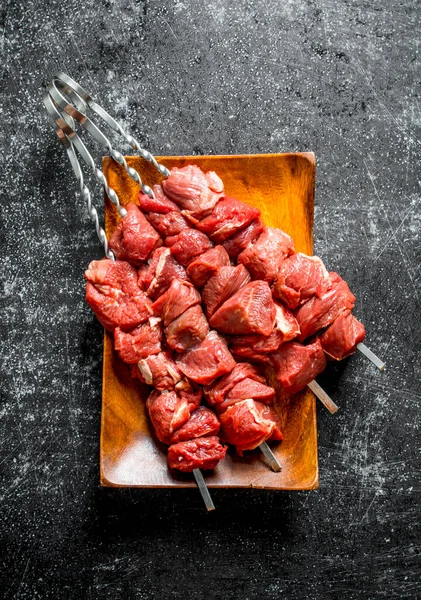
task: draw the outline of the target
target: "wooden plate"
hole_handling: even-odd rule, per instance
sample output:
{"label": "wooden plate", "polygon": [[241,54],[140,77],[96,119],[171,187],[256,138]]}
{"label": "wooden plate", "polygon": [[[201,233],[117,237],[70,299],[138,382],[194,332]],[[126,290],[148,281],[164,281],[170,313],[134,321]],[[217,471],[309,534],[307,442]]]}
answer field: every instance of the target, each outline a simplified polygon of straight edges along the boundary
{"label": "wooden plate", "polygon": [[[103,385],[100,456],[101,485],[116,487],[195,487],[193,475],[168,472],[165,446],[156,441],[143,404],[149,390],[130,377],[128,368],[113,351],[112,336],[105,332],[104,344]],[[195,163],[205,171],[214,170],[224,182],[226,193],[259,208],[266,225],[282,228],[293,237],[297,251],[312,254],[315,171],[315,157],[312,153],[229,156],[161,157],[157,159],[169,168]],[[241,459],[232,450],[213,472],[206,473],[206,482],[209,487],[248,487],[287,490],[302,490],[315,489],[318,485],[317,435],[315,398],[308,390],[288,399],[278,397],[277,408],[283,422],[284,442],[273,445],[273,450],[282,466],[281,473],[274,473],[268,467],[260,451],[249,452]],[[123,205],[136,201],[139,187],[127,176],[126,171],[109,158],[103,158],[103,169],[110,186],[115,189]],[[138,157],[126,157],[127,163],[135,168],[149,185],[160,182],[162,178],[153,166]],[[106,197],[105,202],[106,233],[110,236],[118,220],[115,208]]]}

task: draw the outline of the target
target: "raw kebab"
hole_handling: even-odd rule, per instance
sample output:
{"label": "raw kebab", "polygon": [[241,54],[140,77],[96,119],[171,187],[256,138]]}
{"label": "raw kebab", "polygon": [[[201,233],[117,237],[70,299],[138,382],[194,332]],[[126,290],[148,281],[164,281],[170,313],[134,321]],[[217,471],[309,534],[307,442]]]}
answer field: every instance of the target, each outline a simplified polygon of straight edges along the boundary
{"label": "raw kebab", "polygon": [[[278,416],[272,407],[274,393],[258,369],[248,362],[236,364],[222,337],[208,325],[225,335],[234,355],[241,360],[271,364],[286,392],[292,394],[305,387],[326,365],[325,353],[338,360],[352,352],[364,336],[364,329],[351,314],[355,299],[337,274],[328,274],[320,259],[294,252],[292,240],[283,231],[263,226],[259,211],[238,200],[224,196],[222,181],[213,173],[204,174],[197,166],[173,170],[162,186],[153,186],[155,199],[140,193],[138,201],[146,219],[135,204],[127,206],[128,215],[120,222],[110,244],[119,261],[94,261],[87,272],[87,300],[105,327],[114,332],[115,346],[124,361],[134,365],[133,372],[141,379],[157,389],[148,397],[147,406],[159,439],[169,445],[169,465],[187,470],[208,465],[212,468],[225,453],[216,436],[206,437],[218,430],[212,412],[199,406],[201,391],[197,384],[205,384],[205,398],[218,412],[225,440],[236,445],[238,452],[256,447],[263,439],[281,439]],[[201,289],[206,318],[200,305],[200,296],[190,281]],[[165,328],[166,347],[162,348],[162,323]],[[323,329],[322,336],[310,338]],[[174,361],[170,349],[178,354]]]}
{"label": "raw kebab", "polygon": [[[213,194],[206,187],[206,179],[215,175],[205,174],[196,166],[190,165],[179,169],[175,168],[161,186],[153,186],[156,201],[143,194],[139,194],[139,203],[147,219],[161,231],[165,231],[168,223],[178,223],[177,228],[172,230],[166,244],[172,248],[181,239],[199,239],[203,250],[210,241],[215,243],[211,250],[197,251],[198,256],[187,266],[187,273],[195,285],[202,290],[202,298],[210,325],[225,335],[232,353],[240,359],[270,364],[274,367],[278,381],[289,395],[302,389],[326,368],[326,360],[341,360],[354,352],[365,335],[364,327],[352,314],[355,298],[345,281],[336,273],[328,272],[320,258],[295,252],[293,240],[280,229],[264,227],[258,210],[236,199],[224,196],[222,187],[218,186]],[[251,281],[244,277],[244,267],[249,274]]]}
{"label": "raw kebab", "polygon": [[[135,205],[128,205],[128,214],[117,229],[110,243],[117,256],[130,259],[131,263],[121,260],[114,262],[107,260],[93,261],[85,274],[87,281],[87,300],[104,326],[114,332],[115,348],[126,363],[133,365],[133,373],[143,381],[156,387],[147,400],[147,408],[159,440],[170,445],[168,456],[169,466],[189,472],[196,468],[213,468],[226,452],[216,438],[201,437],[217,433],[219,425],[215,415],[207,408],[199,406],[202,391],[195,383],[210,384],[218,377],[230,372],[236,365],[222,337],[210,329],[200,306],[200,294],[188,280],[185,270],[174,258],[169,250],[159,246],[161,241]],[[248,379],[255,387],[260,385],[259,390],[247,389],[247,380],[234,398],[240,402],[247,396],[247,408],[255,417],[248,428],[253,427],[253,436],[249,435],[247,440],[238,438],[238,450],[254,448],[267,439],[282,439],[277,413],[270,407],[275,394],[273,389],[263,384],[264,379],[254,366],[249,365],[249,372],[235,372],[235,383]],[[164,328],[167,350],[161,351],[162,333],[161,322]],[[251,393],[260,393],[265,392],[257,403],[250,398]],[[172,358],[170,350],[180,352],[176,365]],[[152,252],[149,264],[141,262]],[[141,267],[138,274],[133,264]]]}
{"label": "raw kebab", "polygon": [[[202,388],[184,376],[172,359],[171,351],[163,347],[163,330],[161,318],[155,316],[153,302],[139,286],[137,269],[127,261],[103,259],[99,261],[92,261],[84,275],[87,280],[86,298],[102,325],[114,335],[114,345],[123,361],[131,367],[133,375],[155,388],[147,398],[146,404],[156,436],[161,442],[170,446],[168,457],[169,465],[183,471],[192,471],[197,468],[212,469],[225,456],[226,448],[221,445],[217,436],[220,426],[219,421],[211,410],[201,406]],[[178,306],[182,313],[187,303],[194,304],[193,295],[185,294]],[[235,364],[225,344],[220,341],[229,359]],[[172,279],[177,283],[181,284],[180,279]],[[193,285],[184,283],[195,291]],[[168,280],[168,286],[171,281],[171,275]],[[167,319],[163,322],[171,324]]]}

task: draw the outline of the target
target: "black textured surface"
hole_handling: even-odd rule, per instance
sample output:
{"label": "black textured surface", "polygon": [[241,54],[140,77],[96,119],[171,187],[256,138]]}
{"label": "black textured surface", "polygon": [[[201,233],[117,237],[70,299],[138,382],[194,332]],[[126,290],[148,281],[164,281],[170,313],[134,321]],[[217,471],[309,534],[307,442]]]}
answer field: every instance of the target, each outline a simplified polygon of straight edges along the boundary
{"label": "black textured surface", "polygon": [[[5,598],[267,599],[416,598],[421,597],[420,518],[421,467],[420,454],[420,111],[419,4],[414,0],[285,1],[164,0],[6,1],[0,6],[1,82],[1,309],[1,587]],[[197,491],[100,490],[98,456],[101,380],[102,331],[84,302],[83,269],[101,252],[66,159],[41,106],[41,88],[56,70],[65,70],[87,88],[156,154],[249,153],[314,150],[318,161],[314,251],[345,277],[358,297],[357,313],[367,326],[369,345],[387,361],[388,371],[382,375],[361,356],[355,356],[320,379],[342,409],[334,418],[319,406],[320,490],[309,493],[215,490],[212,495],[218,510],[206,515]]]}

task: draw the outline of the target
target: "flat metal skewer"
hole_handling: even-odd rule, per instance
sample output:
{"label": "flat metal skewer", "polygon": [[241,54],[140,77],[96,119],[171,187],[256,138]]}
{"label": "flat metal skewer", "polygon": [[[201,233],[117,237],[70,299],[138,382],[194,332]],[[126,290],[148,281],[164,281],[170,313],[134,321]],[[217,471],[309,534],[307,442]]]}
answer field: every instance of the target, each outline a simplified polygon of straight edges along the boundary
{"label": "flat metal skewer", "polygon": [[308,384],[308,387],[333,415],[339,408],[333,401],[330,397],[317,382],[314,380]]}
{"label": "flat metal skewer", "polygon": [[357,349],[369,359],[380,371],[384,371],[386,367],[385,363],[378,358],[364,343],[360,343],[357,345]]}
{"label": "flat metal skewer", "polygon": [[[95,226],[98,237],[103,245],[106,256],[111,260],[115,260],[114,254],[109,248],[107,238],[105,232],[100,226],[97,212],[92,203],[90,193],[84,182],[83,173],[75,152],[72,142],[62,129],[60,129],[59,123],[56,123],[56,132],[60,140],[63,144],[67,152],[71,164],[79,184],[81,193],[88,206],[88,211]],[[199,469],[195,469],[193,473],[200,492],[205,504],[207,511],[216,510],[202,474]],[[68,121],[63,118],[62,125],[70,131],[72,122],[70,117],[66,117]],[[45,95],[45,105],[49,106],[47,95]]]}
{"label": "flat metal skewer", "polygon": [[276,472],[280,472],[282,467],[281,466],[278,460],[266,442],[262,442],[259,446],[259,448],[269,463],[270,466],[272,470]]}
{"label": "flat metal skewer", "polygon": [[208,512],[216,509],[214,505],[208,489],[204,480],[203,475],[200,469],[194,469],[193,472],[195,479],[203,500],[204,500],[205,505]]}
{"label": "flat metal skewer", "polygon": [[[57,108],[48,92],[43,92],[43,102],[54,125],[56,133],[61,141],[67,149],[70,143],[72,150],[72,154],[76,157],[75,148],[83,160],[92,171],[96,179],[103,187],[108,197],[112,203],[116,205],[118,212],[121,217],[125,216],[127,212],[125,208],[121,206],[119,199],[114,189],[110,187],[101,169],[96,167],[94,159],[74,129],[74,119],[64,112],[60,112]],[[79,182],[80,182],[79,172],[81,172],[80,165],[75,167],[75,161],[68,152],[71,163]]]}

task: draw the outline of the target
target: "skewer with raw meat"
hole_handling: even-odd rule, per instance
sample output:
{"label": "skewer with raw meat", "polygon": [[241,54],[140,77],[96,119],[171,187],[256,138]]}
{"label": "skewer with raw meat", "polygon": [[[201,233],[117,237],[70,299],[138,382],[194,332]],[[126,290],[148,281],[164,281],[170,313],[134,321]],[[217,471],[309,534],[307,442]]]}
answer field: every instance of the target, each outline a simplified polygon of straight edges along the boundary
{"label": "skewer with raw meat", "polygon": [[[157,436],[161,441],[170,445],[168,459],[170,467],[193,472],[209,511],[214,508],[199,468],[212,469],[225,456],[226,450],[215,435],[219,429],[219,423],[213,412],[203,408],[198,412],[201,396],[201,390],[196,391],[161,349],[162,331],[160,321],[154,314],[152,302],[139,287],[137,270],[126,261],[105,259],[101,261],[93,261],[85,274],[87,280],[86,299],[105,328],[114,333],[115,347],[124,362],[130,364],[148,361],[155,365],[155,380],[150,382],[165,390],[173,389],[169,394],[150,395],[147,405]],[[148,257],[151,251],[163,242],[139,211],[129,207],[124,227],[117,230],[113,240],[113,246],[120,255],[130,248],[130,258],[139,264]],[[174,260],[167,268],[167,277],[178,271]],[[137,241],[142,238],[142,248],[149,242],[149,250],[142,251]]]}
{"label": "skewer with raw meat", "polygon": [[[181,223],[181,231],[169,237],[172,251],[175,245],[174,240],[180,239],[184,241],[184,249],[189,248],[190,252],[181,258],[187,266],[187,273],[198,287],[203,286],[202,296],[211,325],[225,334],[243,334],[244,352],[238,351],[237,357],[268,361],[268,353],[277,350],[280,344],[294,338],[300,332],[293,314],[278,303],[274,303],[268,283],[264,281],[250,282],[250,275],[243,265],[232,267],[226,250],[220,245],[208,250],[209,240],[204,233],[190,228],[186,220],[180,212],[180,208],[164,194],[161,186],[156,185],[152,187],[155,194],[154,200],[144,194],[139,194],[139,203],[146,216],[159,229],[168,245],[167,223]],[[216,199],[216,207],[224,206],[212,220],[208,217],[203,220],[208,222],[205,228],[208,232],[212,225],[218,240],[226,240],[228,235],[236,234],[235,227],[247,226],[259,217],[259,211],[234,199],[220,200]],[[201,198],[210,195],[207,177],[196,167],[188,167],[176,171],[183,174],[187,189],[182,188],[184,196],[190,194],[189,200],[181,204],[189,209],[186,214],[198,224],[200,216]],[[327,364],[320,360],[314,366],[320,369],[307,372],[313,376],[305,382],[304,365],[296,376],[304,388]],[[285,248],[292,247],[292,241],[285,233],[270,235],[271,243]],[[323,390],[316,387],[314,391],[331,412],[337,410],[336,406]],[[236,222],[227,228],[224,224],[229,217]],[[188,193],[187,184],[192,178],[193,182]],[[216,188],[220,195],[222,183]],[[260,344],[260,348],[253,348],[253,344]],[[200,246],[194,242],[201,239]],[[179,201],[181,194],[174,197]],[[171,181],[171,176],[163,185]],[[170,193],[174,192],[170,185]],[[190,240],[195,240],[190,246]]]}
{"label": "skewer with raw meat", "polygon": [[[245,336],[245,353],[237,352],[239,357],[268,360],[267,353],[275,351],[281,343],[294,338],[299,332],[298,325],[292,314],[279,303],[274,304],[268,282],[261,280],[250,282],[250,275],[243,265],[231,266],[228,254],[222,246],[216,246],[212,249],[206,250],[209,245],[209,238],[205,237],[204,231],[189,230],[186,219],[180,220],[180,208],[166,196],[160,186],[154,185],[155,200],[144,194],[139,194],[139,203],[147,218],[165,235],[167,222],[182,222],[182,230],[174,237],[170,235],[170,244],[175,245],[174,240],[188,240],[183,248],[189,247],[191,239],[200,240],[200,246],[192,242],[190,254],[182,257],[186,264],[190,261],[187,271],[197,286],[204,285],[202,296],[211,325],[223,333]],[[234,199],[216,199],[215,214],[200,221],[201,198],[209,196],[208,182],[205,175],[195,166],[176,170],[178,176],[182,171],[186,186],[182,194],[191,196],[181,205],[190,209],[184,212],[197,226],[206,221],[204,229],[208,231],[212,228],[214,239],[226,241],[228,236],[236,233],[236,228],[248,226],[259,217],[259,211]],[[290,237],[278,230],[267,230],[272,252],[282,248],[286,257],[293,243]],[[333,413],[337,408],[325,393],[316,389],[316,393]],[[260,352],[250,348],[251,338],[261,344]],[[170,191],[178,202],[182,193],[176,194],[170,185]],[[166,189],[171,180],[171,176],[162,184]],[[187,182],[193,179],[193,183],[187,193]],[[261,264],[269,264],[270,253],[266,250],[268,259]],[[319,363],[320,373],[325,367],[325,362]],[[234,222],[228,226],[223,224],[230,218]],[[222,183],[216,188],[221,195]]]}
{"label": "skewer with raw meat", "polygon": [[[87,301],[104,327],[113,333],[115,348],[124,362],[129,365],[136,365],[143,381],[155,387],[155,391],[148,397],[147,406],[158,440],[168,445],[177,444],[177,448],[171,450],[169,457],[169,466],[186,472],[197,468],[212,469],[225,455],[226,449],[220,445],[215,435],[219,429],[219,423],[215,415],[207,409],[196,412],[199,408],[202,395],[200,387],[193,384],[183,375],[172,360],[169,352],[165,352],[162,347],[163,335],[161,319],[156,317],[152,302],[138,286],[138,274],[135,268],[126,261],[104,259],[100,261],[92,261],[84,275],[87,281],[86,292]],[[213,439],[204,441],[200,437],[213,434]]]}
{"label": "skewer with raw meat", "polygon": [[[164,192],[183,208],[188,205],[189,211],[181,210],[197,229],[209,235],[210,239],[216,243],[223,244],[231,257],[247,268],[254,280],[262,279],[274,286],[275,296],[281,299],[287,308],[293,309],[309,300],[315,295],[319,296],[331,288],[339,276],[327,272],[321,260],[317,257],[311,257],[295,252],[292,239],[279,229],[263,227],[259,211],[234,198],[224,197],[217,199],[210,212],[205,209],[201,213],[192,201],[195,197],[188,182],[199,179],[199,167],[188,166],[181,169],[173,169],[162,185]],[[356,326],[355,319],[347,318],[348,331],[357,330],[356,343],[350,348],[350,338],[348,334],[345,351],[339,355],[335,352],[330,358],[339,359],[350,354],[355,348],[363,351],[367,348],[361,344],[363,325]],[[320,328],[332,324],[339,312],[330,311],[329,306],[323,315],[325,319]],[[380,368],[384,369],[384,364],[376,358],[372,361]],[[335,329],[337,334],[345,323],[342,319]],[[222,194],[223,190],[219,185],[218,192]],[[369,355],[373,360],[373,353],[364,353]],[[185,197],[180,201],[181,193]],[[345,309],[341,305],[340,313]],[[336,335],[336,347],[339,340]],[[193,212],[195,218],[190,217]]]}
{"label": "skewer with raw meat", "polygon": [[310,257],[300,253],[296,253],[281,263],[274,285],[274,295],[290,308],[294,310],[301,329],[300,339],[304,339],[322,331],[320,338],[323,349],[330,360],[341,360],[353,353],[357,349],[367,356],[380,370],[384,370],[385,365],[362,343],[365,335],[364,327],[351,313],[355,303],[355,298],[344,281],[335,273],[328,273],[319,257]]}
{"label": "skewer with raw meat", "polygon": [[[163,182],[163,187],[167,194],[180,204],[180,208],[187,207],[183,212],[202,233],[207,232],[215,242],[227,243],[232,256],[237,254],[239,262],[246,265],[254,279],[263,279],[272,284],[276,281],[275,289],[279,290],[278,297],[284,298],[285,293],[292,292],[292,302],[299,303],[311,299],[313,294],[323,290],[323,275],[325,279],[326,296],[321,303],[322,318],[314,318],[314,311],[306,309],[300,311],[299,316],[310,312],[317,327],[305,326],[301,337],[307,337],[322,327],[332,325],[331,330],[322,336],[326,351],[330,358],[339,360],[352,353],[357,347],[367,354],[365,346],[361,344],[364,334],[364,327],[349,313],[354,304],[348,308],[346,302],[340,302],[344,295],[337,292],[341,282],[349,290],[344,282],[335,274],[328,274],[318,257],[307,257],[300,253],[294,254],[293,242],[285,233],[277,229],[265,228],[262,233],[258,225],[259,212],[233,198],[217,198],[211,211],[202,212],[198,202],[197,187],[189,186],[189,180],[199,181],[201,171],[196,167],[190,166],[182,169],[174,169],[167,180]],[[221,313],[210,323],[224,333],[232,333],[229,321],[233,319],[232,313],[236,298],[224,308],[221,323]],[[305,281],[300,290],[289,289],[288,274],[282,279],[282,272],[279,282],[278,273],[283,263],[289,263],[289,282],[291,278],[291,270]],[[322,275],[322,281],[318,281],[319,277],[307,277],[315,272],[318,276]],[[375,358],[374,363],[382,369],[382,362]],[[244,346],[245,352],[249,352],[248,341]],[[253,236],[260,232],[253,244]],[[338,316],[342,315],[337,323],[333,324]],[[322,361],[319,368],[324,369]],[[217,192],[222,193],[219,185]],[[299,350],[296,345],[295,354]],[[330,288],[334,289],[328,294]],[[301,268],[297,269],[297,263]]]}
{"label": "skewer with raw meat", "polygon": [[[149,265],[142,265],[139,274],[139,281],[148,295],[156,299],[151,308],[161,318],[165,329],[165,336],[168,346],[178,354],[175,358],[174,368],[180,371],[189,379],[199,384],[210,385],[218,378],[232,371],[236,364],[228,350],[225,340],[215,331],[210,331],[209,325],[199,305],[201,299],[199,293],[193,285],[186,280],[186,273],[178,261],[186,265],[211,245],[207,237],[202,233],[187,228],[176,236],[167,236],[164,242],[172,244],[170,249],[158,248],[154,251]],[[136,248],[132,250],[130,246],[133,240],[124,234],[127,227],[131,230],[131,223],[125,217],[120,223],[110,241],[110,246],[118,256],[122,255],[130,259],[131,253],[135,258],[140,253]],[[157,387],[153,372],[157,358],[152,356],[139,361],[138,366],[143,381]],[[242,284],[251,280],[244,266],[230,269],[243,271],[240,281],[233,291]],[[262,431],[258,445],[264,443],[271,436],[276,423],[272,423],[271,430]],[[264,445],[265,457],[270,456],[270,465],[278,471],[280,467],[268,448]],[[128,205],[128,214],[133,215],[137,212],[140,222],[144,218],[141,212],[133,205]],[[133,241],[142,248],[142,237],[140,233]],[[266,410],[265,420],[270,421],[273,412]],[[256,443],[250,443],[245,449],[254,449]],[[254,402],[249,393],[250,402],[248,406],[253,407]],[[122,243],[126,238],[131,243]],[[190,236],[182,234],[185,230]],[[164,236],[167,231],[163,228]]]}
{"label": "skewer with raw meat", "polygon": [[[76,147],[84,160],[93,170],[96,177],[103,185],[109,196],[116,204],[122,217],[129,216],[126,240],[129,246],[138,233],[136,219],[132,219],[133,214],[126,213],[125,209],[120,208],[118,197],[108,185],[104,176],[96,167],[91,156],[73,128],[75,118],[102,144],[109,149],[113,158],[126,169],[127,173],[138,183],[143,191],[153,197],[152,192],[148,186],[143,185],[139,175],[134,169],[129,168],[123,156],[111,146],[110,142],[85,114],[88,102],[91,109],[98,114],[114,129],[126,137],[130,144],[134,145],[146,159],[154,163],[160,172],[166,176],[169,174],[168,170],[157,162],[151,154],[142,150],[134,138],[125,133],[119,125],[102,109],[90,97],[81,87],[65,75],[60,73],[49,87],[49,93],[44,93],[44,102],[55,124],[57,134],[65,146],[83,195],[88,201],[90,213],[94,220],[99,238],[104,246],[106,255],[113,261],[115,257],[109,252],[105,234],[99,226],[97,216],[90,202],[89,192],[83,182],[83,176],[73,147]],[[125,289],[121,282],[121,273],[116,272],[117,281],[112,277],[107,281],[105,276],[102,281],[97,279],[98,272],[94,274],[91,284],[94,289],[89,291],[92,305],[99,309],[101,304],[100,299],[101,294],[105,296],[102,318],[102,322],[112,328],[117,325],[128,326],[134,314],[136,321],[147,306],[136,290]],[[129,333],[122,328],[118,340],[127,361],[133,359],[134,345],[147,339],[147,327],[138,327],[144,323],[139,322],[136,332],[131,331],[128,339],[124,334]],[[220,183],[219,178],[209,176],[208,181],[208,189],[207,200],[212,207],[213,197],[221,193],[221,189],[217,189]],[[178,251],[183,254],[185,243],[195,236],[186,233],[185,239],[175,241],[175,247],[179,243]],[[149,247],[141,248],[138,256],[134,257],[136,264],[147,256]],[[151,250],[159,245],[159,240],[154,240],[153,235],[149,241]],[[116,242],[119,249],[124,251],[124,235]],[[158,343],[155,331],[155,338],[151,340],[150,350],[155,349]],[[57,110],[56,105],[72,116],[68,119]],[[149,403],[151,411],[158,398],[154,396]],[[113,310],[113,304],[120,316],[120,322],[116,320]],[[76,107],[68,103],[69,96],[76,103]],[[151,330],[157,323],[148,323]],[[200,236],[196,236],[199,246],[201,242]],[[191,211],[191,218],[195,218],[194,211]],[[144,229],[144,224],[140,223],[140,230]],[[104,268],[98,270],[104,275]],[[114,305],[121,300],[121,306]],[[73,143],[68,136],[72,136]],[[63,90],[67,97],[62,95]]]}
{"label": "skewer with raw meat", "polygon": [[[106,256],[113,258],[109,252],[105,235],[99,226],[97,216],[90,202],[89,192],[85,186],[73,145],[77,148],[84,161],[93,168],[95,176],[103,185],[119,209],[118,199],[114,191],[109,187],[102,173],[95,167],[91,156],[72,127],[75,118],[103,145],[108,148],[112,156],[140,186],[145,193],[153,197],[151,189],[143,184],[138,173],[128,166],[123,156],[113,148],[108,140],[86,115],[87,105],[116,131],[124,136],[131,146],[137,149],[145,159],[152,162],[165,177],[171,176],[170,172],[149,153],[141,148],[136,140],[122,129],[120,125],[107,113],[75,82],[64,74],[60,73],[49,87],[49,93],[44,94],[44,102],[54,122],[57,134],[65,146],[79,182],[82,194],[88,201],[89,211],[95,223],[99,238],[104,245]],[[242,261],[252,270],[254,249],[247,255],[249,245],[257,247],[266,234],[270,246],[270,237],[277,237],[269,235],[259,216],[255,216],[249,221],[243,221],[231,202],[227,202],[219,179],[211,174],[196,175],[197,183],[190,206],[186,200],[191,200],[192,178],[184,183],[184,190],[180,188],[180,181],[168,183],[167,194],[183,205],[183,212],[190,222],[197,224],[208,219],[204,226],[214,228],[212,211],[214,206],[225,222],[211,232],[216,243],[222,243],[232,259],[243,253]],[[107,297],[102,318],[104,323],[111,327],[115,325],[115,316],[112,309],[113,304],[119,304],[117,311],[120,315],[122,328],[118,344],[128,360],[133,359],[134,346],[141,346],[148,337],[147,330],[140,321],[134,335],[131,331],[127,348],[124,327],[140,317],[147,309],[147,302],[133,288],[133,283],[115,285],[115,281],[102,283],[95,281],[96,292]],[[349,311],[340,311],[321,335],[319,341],[327,354],[336,360],[353,351],[353,340],[362,334]],[[198,248],[204,241],[203,237],[189,233],[183,215],[173,212],[167,224],[174,228],[174,247],[182,254],[193,239]],[[157,323],[149,321],[149,328],[155,332],[149,342],[149,352],[155,351],[159,343],[156,327]],[[308,349],[312,343],[304,345],[294,341],[283,345],[288,347],[293,355],[301,346]],[[383,364],[362,344],[357,345],[381,369]],[[149,402],[151,410],[162,394],[151,397]],[[94,305],[100,301],[98,295],[91,290],[91,300]],[[271,333],[267,338],[272,338],[269,344],[275,345],[279,335],[275,336]],[[57,111],[56,104],[71,117],[65,118]],[[259,349],[267,351],[268,346],[259,339]],[[200,181],[204,176],[207,182],[206,194]],[[199,211],[195,201],[199,195],[201,203]],[[261,351],[260,356],[264,357],[274,353]],[[255,273],[255,279],[262,279],[261,273]],[[151,250],[158,245],[151,239]],[[118,211],[124,217],[124,208]],[[232,402],[229,397],[222,402]],[[253,332],[247,335],[263,335]],[[348,335],[343,335],[346,327]],[[283,359],[288,364],[288,356]],[[143,248],[141,254],[148,249]]]}

